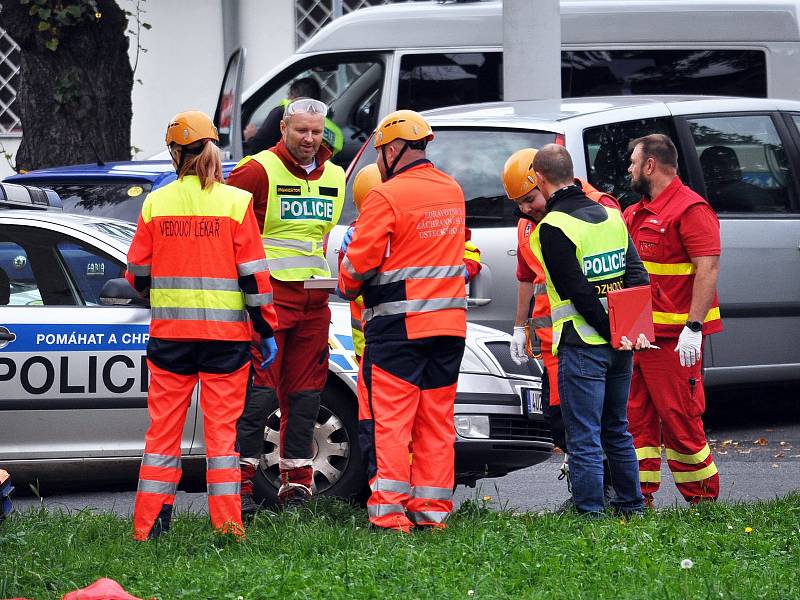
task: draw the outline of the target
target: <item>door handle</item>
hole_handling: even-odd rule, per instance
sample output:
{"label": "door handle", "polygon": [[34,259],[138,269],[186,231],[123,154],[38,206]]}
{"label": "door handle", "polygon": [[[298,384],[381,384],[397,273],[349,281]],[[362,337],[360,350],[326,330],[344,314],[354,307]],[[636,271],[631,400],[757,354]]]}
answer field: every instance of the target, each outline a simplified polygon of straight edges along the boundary
{"label": "door handle", "polygon": [[491,302],[491,298],[475,298],[467,297],[467,308],[478,307],[487,305]]}

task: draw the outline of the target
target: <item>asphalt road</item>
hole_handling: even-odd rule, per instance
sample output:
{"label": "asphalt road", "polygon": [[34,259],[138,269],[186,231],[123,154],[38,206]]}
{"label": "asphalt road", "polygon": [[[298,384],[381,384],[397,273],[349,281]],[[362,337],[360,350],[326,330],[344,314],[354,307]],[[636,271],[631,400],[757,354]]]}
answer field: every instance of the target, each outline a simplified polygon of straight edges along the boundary
{"label": "asphalt road", "polygon": [[[708,438],[720,472],[721,484],[720,500],[728,502],[749,502],[774,498],[800,489],[800,386],[729,390],[710,395],[705,421]],[[503,478],[482,480],[475,489],[459,487],[455,496],[456,506],[469,499],[519,511],[538,511],[551,510],[560,505],[568,496],[565,483],[556,479],[563,456],[554,455],[551,459],[539,465],[510,474]],[[43,503],[48,509],[74,511],[86,509],[114,512],[123,516],[132,515],[135,492],[126,490],[113,492],[99,491],[79,494],[55,491],[41,499],[31,496],[16,496],[15,507],[23,510]],[[662,468],[662,488],[656,496],[656,506],[661,507],[683,505],[683,500],[676,490],[664,461]],[[206,494],[179,492],[176,502],[176,510],[206,511]],[[135,481],[130,489],[135,489]]]}

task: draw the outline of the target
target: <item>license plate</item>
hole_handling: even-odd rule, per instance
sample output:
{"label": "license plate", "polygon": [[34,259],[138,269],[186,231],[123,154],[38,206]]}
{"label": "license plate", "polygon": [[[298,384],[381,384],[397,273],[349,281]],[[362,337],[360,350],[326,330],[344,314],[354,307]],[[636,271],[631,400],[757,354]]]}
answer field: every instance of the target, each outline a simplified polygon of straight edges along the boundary
{"label": "license plate", "polygon": [[523,411],[524,415],[543,415],[541,391],[536,389],[528,388],[520,388]]}

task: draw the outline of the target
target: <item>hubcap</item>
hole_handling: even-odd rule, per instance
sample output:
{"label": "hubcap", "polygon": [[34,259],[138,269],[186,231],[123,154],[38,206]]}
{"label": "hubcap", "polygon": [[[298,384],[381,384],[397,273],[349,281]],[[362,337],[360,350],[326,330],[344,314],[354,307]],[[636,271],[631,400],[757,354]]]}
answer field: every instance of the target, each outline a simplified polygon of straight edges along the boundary
{"label": "hubcap", "polygon": [[[351,444],[347,431],[341,419],[325,407],[321,405],[315,425],[312,443],[312,452],[313,480],[312,489],[315,494],[323,493],[337,483],[343,475],[349,462]],[[280,409],[272,412],[268,418],[264,436],[264,451],[260,460],[260,467],[269,482],[276,490],[280,487],[279,466],[279,441]]]}

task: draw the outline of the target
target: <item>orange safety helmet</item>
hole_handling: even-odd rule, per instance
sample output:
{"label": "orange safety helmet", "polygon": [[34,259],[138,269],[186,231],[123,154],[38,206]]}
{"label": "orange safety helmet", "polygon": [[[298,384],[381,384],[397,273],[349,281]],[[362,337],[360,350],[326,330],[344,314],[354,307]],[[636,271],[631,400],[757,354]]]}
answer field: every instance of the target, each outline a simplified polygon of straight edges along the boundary
{"label": "orange safety helmet", "polygon": [[353,182],[353,200],[356,208],[360,213],[363,200],[370,191],[378,185],[382,183],[381,175],[377,163],[370,163],[358,171]]}
{"label": "orange safety helmet", "polygon": [[374,147],[378,148],[397,139],[409,141],[416,141],[424,139],[430,141],[434,139],[434,134],[430,126],[420,114],[411,110],[399,110],[391,113],[382,119],[375,131]]}
{"label": "orange safety helmet", "polygon": [[172,143],[183,146],[187,146],[204,139],[210,139],[217,143],[219,142],[219,137],[217,129],[210,118],[204,113],[200,111],[186,111],[177,114],[171,120],[166,131],[166,143],[168,146]]}
{"label": "orange safety helmet", "polygon": [[507,160],[503,168],[502,178],[505,191],[508,197],[514,202],[538,186],[535,174],[533,170],[533,162],[538,150],[531,148],[524,148],[513,153]]}

